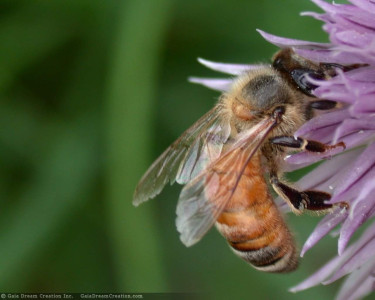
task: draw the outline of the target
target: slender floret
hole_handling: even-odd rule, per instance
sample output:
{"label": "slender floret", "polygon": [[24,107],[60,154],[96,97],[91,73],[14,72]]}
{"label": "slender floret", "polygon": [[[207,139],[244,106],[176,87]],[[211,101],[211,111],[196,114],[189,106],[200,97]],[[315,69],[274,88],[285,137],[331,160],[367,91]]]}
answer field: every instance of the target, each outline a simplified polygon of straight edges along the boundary
{"label": "slender floret", "polygon": [[[334,144],[340,141],[345,142],[346,150],[340,153],[330,153],[330,159],[326,160],[327,154],[314,154],[303,152],[289,156],[286,160],[289,170],[297,169],[318,161],[325,160],[322,164],[304,177],[296,185],[302,189],[312,188],[326,191],[332,194],[331,203],[346,201],[350,206],[349,210],[339,210],[324,217],[317,226],[304,245],[301,253],[301,257],[321,239],[339,225],[338,255],[305,281],[290,290],[296,292],[320,284],[328,284],[346,275],[346,279],[336,299],[357,299],[363,297],[375,289],[375,224],[373,216],[375,215],[375,134],[375,0],[349,0],[350,4],[333,4],[320,0],[310,0],[322,9],[324,13],[306,12],[301,15],[313,17],[324,22],[323,29],[329,36],[330,43],[320,43],[283,38],[258,30],[265,39],[281,48],[291,48],[300,56],[318,63],[338,64],[336,71],[337,75],[329,80],[320,81],[315,79],[308,79],[317,87],[313,92],[316,97],[340,102],[341,108],[318,116],[301,127],[294,135],[330,144]],[[201,63],[214,70],[229,74],[236,75],[247,69],[256,68],[256,65],[240,65],[216,63],[201,59]],[[191,78],[192,82],[199,83],[219,91],[227,90],[233,79],[213,79]],[[352,236],[361,226],[365,227],[363,234],[348,246]],[[357,68],[344,72],[338,65],[353,65]]]}

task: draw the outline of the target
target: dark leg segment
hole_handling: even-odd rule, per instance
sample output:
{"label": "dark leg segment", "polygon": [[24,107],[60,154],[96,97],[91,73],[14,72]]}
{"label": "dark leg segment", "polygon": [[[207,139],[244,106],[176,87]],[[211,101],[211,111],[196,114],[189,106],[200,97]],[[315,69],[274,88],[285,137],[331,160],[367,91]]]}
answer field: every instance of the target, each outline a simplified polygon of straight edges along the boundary
{"label": "dark leg segment", "polygon": [[279,181],[279,179],[275,176],[271,176],[270,180],[273,187],[277,194],[290,204],[296,214],[301,213],[305,209],[313,211],[322,211],[331,209],[337,206],[344,208],[349,208],[348,204],[344,202],[333,204],[328,204],[324,202],[330,200],[331,196],[330,194],[325,192],[319,191],[309,190],[300,192],[285,184]]}
{"label": "dark leg segment", "polygon": [[347,148],[343,142],[340,142],[334,145],[328,145],[321,143],[317,141],[307,140],[304,139],[299,137],[295,138],[291,136],[279,136],[270,139],[270,142],[273,144],[286,147],[294,148],[302,150],[306,150],[312,152],[324,152],[328,150],[333,149],[337,147],[342,147],[343,149]]}
{"label": "dark leg segment", "polygon": [[309,104],[311,108],[319,110],[327,110],[332,109],[337,107],[337,102],[330,100],[316,100],[318,101],[313,101]]}

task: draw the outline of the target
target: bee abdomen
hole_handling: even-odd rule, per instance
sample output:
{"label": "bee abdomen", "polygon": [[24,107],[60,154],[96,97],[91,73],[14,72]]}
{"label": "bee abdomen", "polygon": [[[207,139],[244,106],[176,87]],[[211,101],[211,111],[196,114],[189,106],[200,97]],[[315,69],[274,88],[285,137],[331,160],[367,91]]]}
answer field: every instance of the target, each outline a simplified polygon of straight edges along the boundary
{"label": "bee abdomen", "polygon": [[286,248],[287,249],[277,247],[267,246],[263,248],[255,249],[243,250],[242,247],[240,251],[233,243],[229,243],[234,253],[249,263],[255,268],[262,271],[269,272],[280,273],[293,271],[297,267],[298,263],[296,256],[296,252],[294,246]]}
{"label": "bee abdomen", "polygon": [[259,209],[254,211],[250,210],[243,210],[228,212],[224,212],[218,219],[216,225],[221,234],[226,238],[234,253],[257,269],[267,272],[273,272],[277,273],[294,271],[298,264],[298,260],[296,256],[296,250],[292,236],[285,224],[283,219],[274,206],[270,205],[267,210],[267,214],[263,214],[259,215]]}

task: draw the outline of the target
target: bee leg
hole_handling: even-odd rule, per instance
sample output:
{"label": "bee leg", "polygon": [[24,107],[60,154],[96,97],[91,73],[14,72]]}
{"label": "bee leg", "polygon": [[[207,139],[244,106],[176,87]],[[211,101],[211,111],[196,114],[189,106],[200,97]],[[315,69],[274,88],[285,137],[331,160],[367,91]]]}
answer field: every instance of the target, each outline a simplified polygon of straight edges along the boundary
{"label": "bee leg", "polygon": [[329,100],[317,100],[315,101],[311,101],[309,104],[311,108],[319,110],[329,110],[337,107],[338,105],[339,104],[335,101]]}
{"label": "bee leg", "polygon": [[296,214],[301,214],[305,209],[313,211],[328,211],[335,207],[339,207],[348,209],[349,205],[345,202],[343,202],[332,204],[326,203],[326,201],[330,200],[331,196],[330,194],[325,192],[312,190],[303,191],[301,192],[281,182],[275,175],[271,175],[270,180],[273,187],[277,194],[285,200]]}
{"label": "bee leg", "polygon": [[301,138],[300,137],[296,138],[292,136],[278,136],[270,139],[270,143],[281,146],[293,148],[301,150],[306,150],[312,152],[319,152],[321,153],[331,149],[333,149],[337,147],[342,147],[344,150],[346,147],[344,142],[340,142],[334,145],[329,145],[318,142],[319,141],[308,140]]}

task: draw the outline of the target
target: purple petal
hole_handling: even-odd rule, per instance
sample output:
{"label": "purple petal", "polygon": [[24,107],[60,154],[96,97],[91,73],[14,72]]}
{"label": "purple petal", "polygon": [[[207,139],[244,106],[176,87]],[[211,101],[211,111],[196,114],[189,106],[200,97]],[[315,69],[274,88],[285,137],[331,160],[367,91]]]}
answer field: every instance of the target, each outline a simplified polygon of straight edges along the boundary
{"label": "purple petal", "polygon": [[[361,179],[358,183],[354,185],[349,189],[343,193],[342,193],[338,196],[333,195],[333,196],[329,202],[333,204],[336,203],[342,202],[346,202],[351,205],[357,198],[359,193],[361,192],[362,186],[364,181]],[[348,172],[348,171],[352,165],[351,163],[346,169],[341,171],[342,174],[337,176],[338,180],[337,179],[336,184],[339,184],[342,177],[344,173]]]}
{"label": "purple petal", "polygon": [[364,130],[375,130],[375,118],[369,118],[367,119],[347,119],[343,121],[337,129],[333,138],[333,143],[337,143],[341,137],[343,137],[351,133],[357,133],[362,134]]}
{"label": "purple petal", "polygon": [[331,15],[326,18],[327,19],[326,23],[323,27],[326,32],[329,33],[331,42],[335,44],[340,44],[339,40],[337,39],[336,34],[349,29],[354,30],[362,34],[369,33],[369,29],[351,19],[351,17],[346,14],[337,14],[335,15]]}
{"label": "purple petal", "polygon": [[326,281],[322,284],[329,284],[350,273],[354,271],[366,263],[369,259],[373,258],[374,254],[375,244],[375,233],[374,236],[368,241],[357,247],[358,249],[351,254],[348,258],[329,280]]}
{"label": "purple petal", "polygon": [[364,10],[362,10],[357,7],[351,5],[339,4],[330,4],[324,1],[320,0],[311,0],[313,2],[324,10],[335,19],[337,18],[337,15],[346,17],[354,22],[367,26],[371,26],[374,19],[374,15]]}
{"label": "purple petal", "polygon": [[345,248],[351,237],[358,228],[360,226],[370,217],[375,206],[375,197],[371,197],[367,199],[365,199],[369,194],[375,190],[373,182],[373,179],[375,175],[375,169],[373,169],[372,172],[369,172],[369,177],[365,185],[364,185],[360,195],[354,203],[351,209],[350,215],[343,225],[340,231],[340,235],[338,243],[338,252],[340,256]]}
{"label": "purple petal", "polygon": [[321,21],[326,22],[326,23],[331,21],[331,18],[326,14],[321,14],[314,12],[303,12],[299,15],[304,16],[309,16]]}
{"label": "purple petal", "polygon": [[352,3],[358,7],[366,11],[370,12],[374,12],[375,10],[375,3],[369,1],[357,0],[348,0]]}
{"label": "purple petal", "polygon": [[271,43],[281,48],[285,48],[294,47],[310,49],[326,49],[331,46],[330,45],[325,43],[318,43],[287,38],[279,37],[265,32],[259,29],[256,30],[262,35],[262,37]]}
{"label": "purple petal", "polygon": [[375,29],[375,15],[366,11],[365,11],[358,9],[353,10],[351,6],[345,6],[351,8],[349,9],[352,10],[345,14],[344,12],[343,16],[354,23],[355,24],[361,25],[362,28],[372,34],[371,30]]}
{"label": "purple petal", "polygon": [[[346,80],[345,84],[348,92],[349,92],[359,99],[364,95],[372,94],[371,95],[373,98],[374,96],[375,91],[374,82],[356,82],[352,80],[348,77],[346,75]],[[350,81],[350,82],[347,81],[351,80]]]}
{"label": "purple petal", "polygon": [[[367,64],[372,65],[375,63],[375,55],[373,50],[374,46],[374,45],[373,41],[370,45],[365,45],[364,44],[362,48],[356,48],[344,45],[340,45],[340,51],[343,53],[347,53],[352,55],[352,57],[351,61],[356,60],[358,64],[359,63]],[[345,63],[348,64],[348,62]]]}
{"label": "purple petal", "polygon": [[316,131],[312,131],[304,135],[305,138],[312,140],[317,140],[321,142],[326,144],[330,144],[333,140],[333,135],[338,125],[334,126],[333,124],[332,126],[328,126],[320,129]]}
{"label": "purple petal", "polygon": [[363,151],[361,149],[357,149],[357,150],[346,152],[341,155],[336,156],[330,160],[326,161],[300,179],[297,184],[298,187],[304,189],[319,189],[324,191],[331,192],[336,187],[337,183],[342,175],[342,173],[352,168],[351,165],[352,161]]}
{"label": "purple petal", "polygon": [[303,290],[319,284],[327,279],[345,262],[352,256],[352,254],[360,249],[374,237],[375,223],[373,223],[363,234],[357,242],[346,249],[342,256],[337,256],[332,259],[327,263],[320,269],[301,283],[289,290],[292,292],[295,292]]}
{"label": "purple petal", "polygon": [[[351,297],[349,298],[341,298],[341,300],[355,300],[362,299],[372,291],[374,290],[375,284],[375,279],[372,273],[369,277],[368,277],[362,282],[360,284],[357,288],[356,290],[352,291]],[[340,298],[335,298],[338,300],[340,299]]]}
{"label": "purple petal", "polygon": [[262,65],[257,65],[237,64],[219,63],[206,60],[202,58],[198,58],[198,61],[205,66],[213,70],[233,75],[239,75],[244,72],[248,70],[250,70],[262,67]]}
{"label": "purple petal", "polygon": [[330,4],[324,1],[320,0],[310,0],[314,3],[319,7],[325,11],[331,13],[337,13],[339,10],[339,5]]}
{"label": "purple petal", "polygon": [[356,81],[372,82],[373,84],[375,81],[375,68],[373,67],[367,66],[369,67],[362,67],[345,73],[346,75],[347,76]]}
{"label": "purple petal", "polygon": [[366,131],[362,131],[356,132],[340,138],[340,141],[344,142],[347,150],[351,149],[355,147],[363,145],[367,143],[371,140],[372,140],[374,135],[374,131],[372,130],[368,130]]}
{"label": "purple petal", "polygon": [[346,109],[341,109],[343,110],[338,110],[333,112],[318,116],[314,118],[305,124],[295,133],[295,137],[297,137],[304,136],[310,132],[320,130],[329,126],[335,125],[336,126],[342,122],[346,119],[350,117],[349,111]]}
{"label": "purple petal", "polygon": [[360,100],[353,104],[353,105],[350,109],[351,114],[354,116],[358,116],[365,114],[373,114],[375,111],[375,103],[374,98],[375,100],[375,95],[365,95],[361,96]]}
{"label": "purple petal", "polygon": [[318,98],[327,99],[335,101],[348,103],[351,104],[355,102],[356,98],[349,92],[348,92],[343,84],[335,84],[333,83],[329,88],[321,87],[317,88],[314,92],[314,93]]}
{"label": "purple petal", "polygon": [[342,211],[341,213],[335,213],[325,216],[325,218],[319,222],[319,223],[312,233],[306,241],[302,249],[301,253],[301,257],[319,241],[333,229],[346,218],[348,214],[346,212]]}
{"label": "purple petal", "polygon": [[339,195],[348,189],[352,185],[362,177],[370,168],[374,166],[375,162],[375,142],[369,146],[367,148],[358,158],[355,162],[355,166],[352,172],[347,172],[342,180],[342,181],[335,191],[335,196]]}
{"label": "purple petal", "polygon": [[332,49],[320,50],[313,50],[315,51],[299,48],[295,48],[295,52],[301,56],[309,59],[313,61],[328,63],[336,63],[344,65],[362,63],[366,64],[369,61],[361,55],[357,53],[356,55],[351,52],[343,52],[341,48],[335,47],[330,48]]}
{"label": "purple petal", "polygon": [[335,36],[338,42],[344,44],[356,47],[356,46],[361,45],[366,45],[370,44],[373,39],[373,37],[369,35],[359,33],[359,32],[352,30],[347,30],[345,31],[339,32],[335,34]]}
{"label": "purple petal", "polygon": [[356,299],[352,296],[359,293],[362,294],[366,294],[370,292],[368,285],[362,286],[363,283],[366,283],[366,278],[371,278],[371,274],[375,271],[375,260],[370,260],[367,264],[363,265],[360,269],[352,273],[345,281],[336,299],[341,300]]}
{"label": "purple petal", "polygon": [[317,285],[319,284],[326,279],[332,274],[343,259],[343,257],[335,256],[332,260],[327,263],[320,269],[301,283],[288,290],[293,293],[304,290]]}
{"label": "purple petal", "polygon": [[[366,185],[370,184],[370,188],[371,186],[372,178],[370,177],[374,174],[372,170],[368,172],[362,177],[354,184],[348,189],[344,192],[337,195],[334,194],[338,191],[335,189],[333,196],[329,202],[333,204],[338,203],[344,201],[351,205],[351,214],[353,214],[353,210],[355,207],[358,199],[368,194]],[[340,174],[335,175],[335,179],[336,183],[331,186],[335,187],[337,185],[339,185],[343,177],[345,177],[347,173],[355,169],[355,162],[349,163],[341,170]]]}
{"label": "purple petal", "polygon": [[233,80],[231,79],[217,79],[205,78],[189,77],[188,79],[190,82],[200,84],[211,89],[216,90],[222,92],[229,90],[232,84]]}

